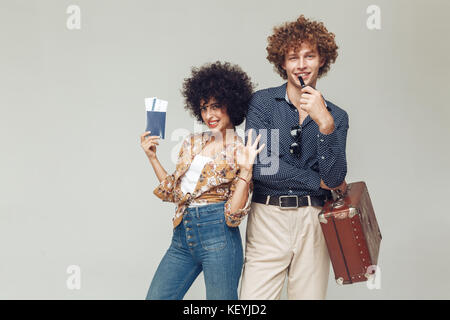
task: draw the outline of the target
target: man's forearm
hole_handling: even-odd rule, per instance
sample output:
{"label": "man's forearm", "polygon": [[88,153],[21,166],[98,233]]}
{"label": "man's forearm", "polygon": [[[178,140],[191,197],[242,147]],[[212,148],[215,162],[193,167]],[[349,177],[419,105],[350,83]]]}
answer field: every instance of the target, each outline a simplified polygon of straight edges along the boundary
{"label": "man's forearm", "polygon": [[335,127],[334,120],[332,116],[327,112],[328,114],[323,117],[318,125],[319,129],[319,131],[323,134],[327,135],[332,133],[334,131]]}
{"label": "man's forearm", "polygon": [[346,151],[345,153],[348,127],[348,117],[345,117],[338,127],[333,130],[330,134],[326,135],[322,133],[318,135],[317,148],[318,152],[317,161],[318,159],[320,177],[329,188],[337,188],[344,180],[347,172]]}

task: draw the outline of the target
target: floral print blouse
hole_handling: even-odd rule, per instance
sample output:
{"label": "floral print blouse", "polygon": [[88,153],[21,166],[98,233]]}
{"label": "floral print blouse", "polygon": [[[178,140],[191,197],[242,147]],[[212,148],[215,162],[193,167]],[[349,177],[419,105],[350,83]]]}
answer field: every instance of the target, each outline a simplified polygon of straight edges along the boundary
{"label": "floral print blouse", "polygon": [[185,210],[192,202],[199,203],[211,203],[225,201],[224,214],[226,224],[231,227],[235,227],[239,225],[241,221],[249,211],[253,189],[253,184],[251,181],[248,190],[248,198],[244,208],[231,213],[231,198],[239,180],[238,175],[240,169],[237,163],[237,157],[244,147],[242,140],[234,131],[233,142],[226,144],[222,151],[214,156],[213,160],[205,164],[193,193],[184,194],[181,189],[181,179],[184,174],[189,168],[196,155],[201,153],[206,144],[210,141],[213,135],[210,131],[190,135],[184,140],[178,156],[175,172],[165,177],[155,189],[153,193],[158,197],[164,201],[173,202],[177,204],[176,210],[173,220],[173,224],[174,228],[179,225],[182,220]]}

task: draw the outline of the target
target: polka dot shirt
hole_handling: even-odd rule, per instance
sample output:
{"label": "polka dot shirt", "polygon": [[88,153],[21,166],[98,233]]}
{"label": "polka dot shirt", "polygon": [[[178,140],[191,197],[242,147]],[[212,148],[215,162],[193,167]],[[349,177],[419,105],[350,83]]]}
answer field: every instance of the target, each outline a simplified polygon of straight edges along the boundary
{"label": "polka dot shirt", "polygon": [[291,128],[299,124],[298,110],[287,98],[286,83],[278,87],[264,89],[256,92],[251,99],[246,120],[245,130],[253,129],[253,140],[260,132],[262,136],[259,144],[267,144],[255,161],[253,172],[254,194],[277,196],[282,195],[296,195],[300,196],[309,195],[315,196],[324,195],[330,195],[330,191],[320,188],[320,181],[323,180],[326,185],[331,188],[339,186],[345,178],[347,172],[346,153],[346,140],[349,123],[347,112],[325,99],[327,108],[334,119],[335,125],[334,131],[327,135],[321,133],[316,123],[308,115],[301,125],[300,154],[296,155],[290,152],[290,147],[296,140],[291,134]]}

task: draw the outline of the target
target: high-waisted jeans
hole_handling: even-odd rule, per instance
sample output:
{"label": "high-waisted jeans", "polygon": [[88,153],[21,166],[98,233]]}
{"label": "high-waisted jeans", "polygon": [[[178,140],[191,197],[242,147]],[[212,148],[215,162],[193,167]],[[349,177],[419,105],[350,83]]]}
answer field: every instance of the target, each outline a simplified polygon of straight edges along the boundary
{"label": "high-waisted jeans", "polygon": [[185,294],[199,274],[203,270],[206,289],[206,299],[238,300],[237,290],[243,264],[243,250],[239,227],[230,227],[226,225],[224,215],[224,202],[197,207],[187,208],[182,221],[174,230],[171,244],[160,263],[149,288],[146,299],[157,300],[171,299],[176,300],[183,299]]}

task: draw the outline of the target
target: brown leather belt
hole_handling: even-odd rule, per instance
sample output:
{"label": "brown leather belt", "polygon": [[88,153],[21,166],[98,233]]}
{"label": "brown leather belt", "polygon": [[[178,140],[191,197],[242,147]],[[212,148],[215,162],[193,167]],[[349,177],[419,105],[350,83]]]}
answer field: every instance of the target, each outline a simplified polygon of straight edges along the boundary
{"label": "brown leather belt", "polygon": [[301,196],[293,195],[271,196],[258,194],[254,194],[251,201],[255,202],[260,203],[268,205],[274,205],[278,206],[283,209],[288,209],[301,207],[308,206],[318,206],[322,207],[327,200],[327,196]]}

